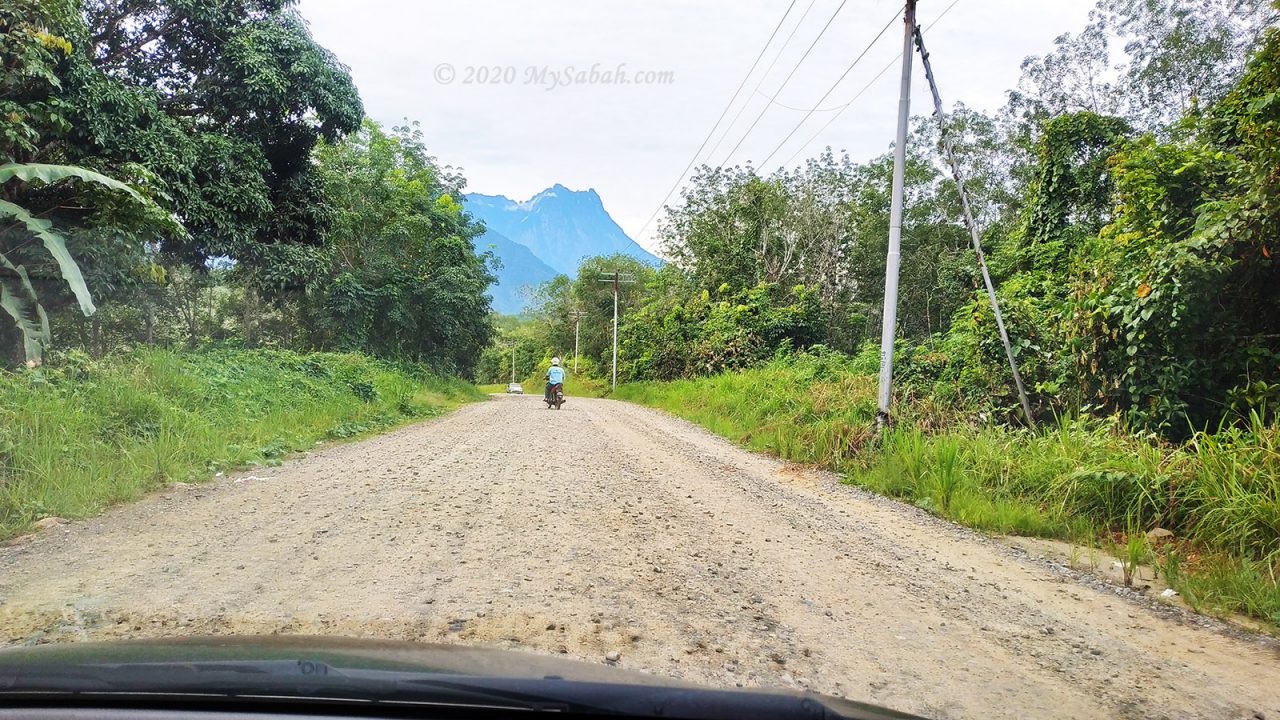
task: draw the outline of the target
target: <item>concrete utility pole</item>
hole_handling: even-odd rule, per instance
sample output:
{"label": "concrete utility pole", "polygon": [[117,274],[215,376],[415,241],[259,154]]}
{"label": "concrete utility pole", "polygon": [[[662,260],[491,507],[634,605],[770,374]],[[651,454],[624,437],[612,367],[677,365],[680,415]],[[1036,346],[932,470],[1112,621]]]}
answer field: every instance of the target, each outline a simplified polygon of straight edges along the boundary
{"label": "concrete utility pole", "polygon": [[954,143],[946,125],[943,105],[932,70],[928,51],[924,48],[922,33],[916,28],[915,39],[922,58],[922,66],[932,94],[935,111],[934,115],[938,123],[944,150],[960,197],[965,223],[971,234],[971,240],[981,272],[1000,338],[1003,345],[1028,426],[1034,429],[1035,423],[1028,399],[1002,316],[995,289],[988,270],[980,240],[980,234],[972,214],[962,172],[955,154]]}
{"label": "concrete utility pole", "polygon": [[908,129],[912,62],[916,15],[916,0],[905,0],[904,29],[898,124],[895,147],[884,301],[882,316],[882,329],[877,426],[882,428],[888,424],[891,398],[900,257],[907,133]]}
{"label": "concrete utility pole", "polygon": [[575,376],[578,371],[579,345],[580,320],[586,315],[585,311],[578,310],[570,311],[569,315],[575,319],[575,343],[574,364],[573,369]]}
{"label": "concrete utility pole", "polygon": [[600,282],[611,282],[613,286],[613,323],[612,362],[612,389],[616,391],[617,383],[617,351],[618,327],[619,283],[635,283],[634,277],[628,274],[623,274],[616,271],[601,277]]}
{"label": "concrete utility pole", "polygon": [[516,383],[516,355],[517,343],[513,341],[512,346],[512,361],[511,365],[512,373],[512,384]]}

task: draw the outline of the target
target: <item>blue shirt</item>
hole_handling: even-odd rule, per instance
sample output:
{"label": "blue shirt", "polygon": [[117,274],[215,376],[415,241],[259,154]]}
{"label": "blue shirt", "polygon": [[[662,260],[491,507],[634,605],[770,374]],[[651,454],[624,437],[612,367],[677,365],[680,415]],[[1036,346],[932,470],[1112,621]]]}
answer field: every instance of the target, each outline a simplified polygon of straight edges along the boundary
{"label": "blue shirt", "polygon": [[556,366],[552,366],[547,373],[549,382],[553,384],[562,384],[565,377],[565,372],[563,368]]}

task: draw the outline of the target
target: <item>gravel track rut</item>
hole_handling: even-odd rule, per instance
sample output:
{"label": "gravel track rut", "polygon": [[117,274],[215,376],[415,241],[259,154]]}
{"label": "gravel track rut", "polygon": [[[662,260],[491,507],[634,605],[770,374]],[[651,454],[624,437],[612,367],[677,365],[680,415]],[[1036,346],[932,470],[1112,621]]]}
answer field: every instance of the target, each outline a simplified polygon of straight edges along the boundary
{"label": "gravel track rut", "polygon": [[1067,717],[1280,718],[1280,651],[1274,643],[1077,580],[1072,572],[906,507],[839,484],[832,475],[757,456],[665,414],[618,402],[570,398],[562,412],[547,411],[537,397],[496,397],[448,415],[357,443],[327,446],[275,468],[260,468],[202,485],[175,487],[89,520],[62,525],[0,549],[0,642],[11,644],[194,634],[263,633],[329,634],[475,644],[578,657],[595,663],[618,651],[621,666],[708,684],[805,688],[937,717]]}

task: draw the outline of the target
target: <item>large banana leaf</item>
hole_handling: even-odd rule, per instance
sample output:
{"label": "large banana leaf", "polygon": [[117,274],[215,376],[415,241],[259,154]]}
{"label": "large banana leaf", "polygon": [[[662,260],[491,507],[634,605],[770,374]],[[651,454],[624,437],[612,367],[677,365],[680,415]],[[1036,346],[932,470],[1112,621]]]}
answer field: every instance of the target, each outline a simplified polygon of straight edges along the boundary
{"label": "large banana leaf", "polygon": [[[39,362],[50,337],[47,315],[23,266],[17,266],[0,253],[0,307],[15,320],[23,335],[25,351],[28,361]],[[0,218],[13,218],[29,232],[39,238],[58,266],[60,273],[74,294],[83,313],[90,316],[97,310],[78,264],[67,250],[65,238],[55,231],[50,220],[36,217],[22,207],[11,202],[0,200]],[[185,234],[185,230],[178,221],[128,185],[105,175],[84,168],[63,165],[8,163],[0,166],[0,184],[16,179],[26,182],[37,181],[50,184],[70,179],[96,183],[112,190],[122,192],[160,215],[173,232]]]}
{"label": "large banana leaf", "polygon": [[36,218],[23,208],[11,202],[0,200],[0,216],[10,216],[22,223],[28,231],[40,238],[46,248],[56,261],[62,276],[76,297],[82,311],[86,316],[94,313],[96,309],[78,264],[67,250],[65,239],[52,229],[52,222],[46,219]]}
{"label": "large banana leaf", "polygon": [[9,163],[0,166],[0,184],[15,178],[28,182],[36,180],[49,184],[72,178],[96,183],[117,191],[125,192],[139,201],[148,202],[141,194],[128,185],[105,175],[83,168],[74,166],[32,163]]}
{"label": "large banana leaf", "polygon": [[37,363],[41,361],[44,347],[49,343],[51,337],[47,314],[39,302],[34,288],[23,266],[15,266],[4,256],[0,254],[0,307],[14,319],[23,336],[25,357],[29,363]]}

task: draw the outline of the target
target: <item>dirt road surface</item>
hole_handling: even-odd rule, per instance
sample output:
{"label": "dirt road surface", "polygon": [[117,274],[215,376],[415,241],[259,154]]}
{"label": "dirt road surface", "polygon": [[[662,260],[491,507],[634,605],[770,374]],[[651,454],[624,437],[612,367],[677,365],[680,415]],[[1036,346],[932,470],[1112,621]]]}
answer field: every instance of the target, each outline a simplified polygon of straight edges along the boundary
{"label": "dirt road surface", "polygon": [[165,491],[93,519],[55,527],[0,550],[0,641],[8,644],[193,634],[268,633],[330,634],[476,644],[605,662],[606,653],[620,652],[619,666],[708,684],[805,688],[937,717],[1079,717],[1280,718],[1280,654],[1276,645],[1076,581],[1070,572],[911,509],[838,484],[833,477],[749,453],[680,420],[629,404],[572,398],[561,412],[547,411],[537,397],[498,397],[439,418],[362,442],[325,447],[286,464]]}

